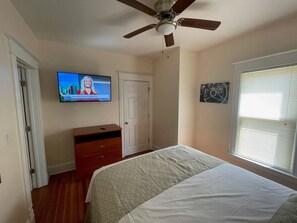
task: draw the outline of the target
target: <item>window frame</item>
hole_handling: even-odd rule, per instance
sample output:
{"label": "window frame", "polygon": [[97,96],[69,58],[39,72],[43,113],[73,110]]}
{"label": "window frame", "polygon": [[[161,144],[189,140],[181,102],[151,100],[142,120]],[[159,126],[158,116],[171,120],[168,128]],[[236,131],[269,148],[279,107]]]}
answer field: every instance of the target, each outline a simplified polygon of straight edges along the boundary
{"label": "window frame", "polygon": [[237,124],[239,120],[238,114],[240,93],[241,79],[242,74],[244,73],[277,68],[289,66],[293,66],[297,65],[297,50],[294,50],[285,52],[257,58],[233,63],[234,70],[233,91],[233,101],[232,108],[231,121],[230,146],[229,151],[231,155],[255,165],[262,166],[268,169],[273,170],[280,173],[291,176],[297,178],[297,129],[295,135],[295,139],[294,143],[295,147],[293,151],[293,157],[294,155],[292,172],[285,172],[278,169],[250,159],[241,156],[235,153],[236,140],[237,132]]}

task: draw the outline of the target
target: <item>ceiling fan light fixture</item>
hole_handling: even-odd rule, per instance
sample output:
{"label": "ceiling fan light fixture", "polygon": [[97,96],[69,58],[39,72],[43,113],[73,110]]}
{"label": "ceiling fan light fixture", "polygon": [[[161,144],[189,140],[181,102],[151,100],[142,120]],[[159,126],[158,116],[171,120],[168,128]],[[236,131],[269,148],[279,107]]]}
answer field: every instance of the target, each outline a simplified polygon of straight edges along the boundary
{"label": "ceiling fan light fixture", "polygon": [[173,32],[176,28],[176,23],[172,21],[162,20],[164,21],[159,22],[156,27],[156,30],[163,35],[168,35],[172,33],[173,33]]}

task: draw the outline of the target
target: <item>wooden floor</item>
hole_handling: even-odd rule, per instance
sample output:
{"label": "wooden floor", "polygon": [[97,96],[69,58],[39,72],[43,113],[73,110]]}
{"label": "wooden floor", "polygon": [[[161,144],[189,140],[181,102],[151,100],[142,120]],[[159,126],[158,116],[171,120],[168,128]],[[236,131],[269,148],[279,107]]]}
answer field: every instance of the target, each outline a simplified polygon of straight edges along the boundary
{"label": "wooden floor", "polygon": [[[32,195],[33,207],[35,215],[35,223],[83,223],[87,208],[87,204],[85,202],[87,192],[90,181],[90,179],[81,179],[79,180],[76,178],[75,171],[71,171],[65,173],[54,175],[50,177],[49,184],[46,186],[32,191]],[[125,157],[125,159],[146,153],[152,151],[146,151],[141,153],[136,154]]]}
{"label": "wooden floor", "polygon": [[76,176],[74,171],[68,172],[51,176],[49,181],[49,185],[32,191],[32,195],[33,207],[34,210],[36,223],[82,223],[84,219],[86,213],[87,205],[84,201],[85,201],[87,190],[89,185],[90,179],[77,180]]}

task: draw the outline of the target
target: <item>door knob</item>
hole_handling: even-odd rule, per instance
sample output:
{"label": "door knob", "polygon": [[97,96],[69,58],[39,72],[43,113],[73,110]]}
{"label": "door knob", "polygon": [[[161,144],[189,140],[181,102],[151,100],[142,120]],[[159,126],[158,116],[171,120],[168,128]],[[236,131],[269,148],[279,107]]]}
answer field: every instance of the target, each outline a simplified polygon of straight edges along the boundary
{"label": "door knob", "polygon": [[129,122],[125,122],[126,126],[128,123]]}

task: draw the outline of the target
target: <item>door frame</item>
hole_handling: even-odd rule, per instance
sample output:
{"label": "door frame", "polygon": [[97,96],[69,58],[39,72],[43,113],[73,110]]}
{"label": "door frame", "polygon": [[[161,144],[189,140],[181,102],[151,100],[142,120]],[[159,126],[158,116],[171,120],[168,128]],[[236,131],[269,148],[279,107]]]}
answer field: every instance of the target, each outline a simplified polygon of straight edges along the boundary
{"label": "door frame", "polygon": [[[124,81],[137,81],[148,82],[149,89],[149,140],[149,147],[150,151],[152,149],[153,135],[153,106],[153,76],[149,75],[138,74],[132,73],[118,72],[119,78],[119,110],[120,116],[119,118],[120,122],[120,126],[123,130],[125,126],[124,121]],[[125,157],[125,140],[122,140],[122,156]],[[125,139],[125,131],[122,131],[122,139]]]}
{"label": "door frame", "polygon": [[[30,69],[29,65],[24,63],[24,62],[19,59],[17,59],[18,77],[18,84],[19,82],[24,80],[26,84],[23,86],[19,84],[19,88],[21,96],[22,107],[23,115],[24,127],[29,126],[31,130],[25,133],[27,157],[29,166],[29,170],[33,169],[36,170],[36,166],[33,136],[34,131],[32,131],[32,118],[31,104],[32,96],[29,92],[29,89],[30,85],[28,82],[28,77],[30,70]],[[36,172],[30,176],[31,188],[38,188],[37,185],[37,174]],[[27,104],[26,102],[27,99]]]}
{"label": "door frame", "polygon": [[18,126],[19,144],[22,166],[23,179],[27,196],[27,201],[31,203],[31,192],[30,173],[28,169],[29,162],[26,151],[26,141],[24,121],[20,87],[20,82],[17,68],[19,60],[27,65],[27,77],[28,93],[30,98],[29,107],[31,112],[31,116],[33,147],[36,167],[37,187],[41,187],[48,184],[48,177],[45,152],[44,134],[41,107],[41,97],[38,67],[38,60],[17,41],[8,35],[6,37],[9,49],[11,64],[14,88],[16,113]]}

